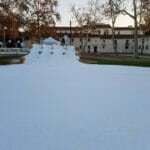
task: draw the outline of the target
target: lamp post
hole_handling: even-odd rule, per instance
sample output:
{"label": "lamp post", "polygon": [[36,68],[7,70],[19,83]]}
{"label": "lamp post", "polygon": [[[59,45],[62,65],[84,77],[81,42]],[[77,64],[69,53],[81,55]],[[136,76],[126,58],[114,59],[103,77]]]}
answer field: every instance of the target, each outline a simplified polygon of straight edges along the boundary
{"label": "lamp post", "polygon": [[72,23],[70,19],[70,47],[72,44]]}
{"label": "lamp post", "polygon": [[25,31],[23,27],[21,27],[17,30],[19,30],[20,33],[21,31],[21,37],[23,43],[23,35],[24,31]]}
{"label": "lamp post", "polygon": [[4,29],[4,38],[3,36],[4,40],[3,38],[4,42],[4,46],[6,49],[6,33],[7,27],[6,26],[2,29]]}
{"label": "lamp post", "polygon": [[20,41],[19,46],[19,47],[23,48],[21,47],[25,47],[24,46],[23,40],[24,42],[23,34],[25,30],[24,27],[19,27],[18,31],[21,33],[21,41],[19,40]]}

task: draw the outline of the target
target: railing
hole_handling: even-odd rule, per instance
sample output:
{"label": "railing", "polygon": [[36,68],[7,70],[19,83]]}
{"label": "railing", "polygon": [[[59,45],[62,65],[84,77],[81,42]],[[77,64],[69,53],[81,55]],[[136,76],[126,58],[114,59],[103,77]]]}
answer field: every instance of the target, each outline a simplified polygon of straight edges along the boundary
{"label": "railing", "polygon": [[0,48],[0,53],[8,53],[6,52],[11,53],[13,52],[18,53],[25,52],[29,52],[29,49],[27,48]]}
{"label": "railing", "polygon": [[0,59],[1,59],[5,58],[4,59],[8,58],[9,59],[22,57],[29,54],[30,53],[29,48],[0,48]]}

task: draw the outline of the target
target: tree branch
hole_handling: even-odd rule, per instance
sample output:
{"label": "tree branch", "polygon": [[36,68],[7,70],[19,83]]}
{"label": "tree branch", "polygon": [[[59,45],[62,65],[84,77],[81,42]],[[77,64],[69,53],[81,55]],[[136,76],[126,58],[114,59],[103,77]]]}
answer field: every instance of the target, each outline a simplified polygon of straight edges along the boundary
{"label": "tree branch", "polygon": [[125,10],[120,10],[121,13],[122,11],[123,16],[125,14],[132,18],[133,19],[135,19],[135,16],[131,14]]}

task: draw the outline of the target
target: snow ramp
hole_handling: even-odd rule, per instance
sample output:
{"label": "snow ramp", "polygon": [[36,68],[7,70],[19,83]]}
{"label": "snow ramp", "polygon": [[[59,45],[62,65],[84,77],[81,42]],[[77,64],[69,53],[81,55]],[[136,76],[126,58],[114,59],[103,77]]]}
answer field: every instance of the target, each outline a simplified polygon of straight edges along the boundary
{"label": "snow ramp", "polygon": [[73,64],[78,63],[78,58],[75,54],[75,48],[72,46],[68,46],[66,47],[58,45],[34,45],[32,49],[31,50],[30,54],[26,57],[26,59],[25,63],[28,64],[38,63],[39,64],[46,64],[44,63],[51,64],[55,64],[57,66],[60,64],[66,65],[67,64]]}

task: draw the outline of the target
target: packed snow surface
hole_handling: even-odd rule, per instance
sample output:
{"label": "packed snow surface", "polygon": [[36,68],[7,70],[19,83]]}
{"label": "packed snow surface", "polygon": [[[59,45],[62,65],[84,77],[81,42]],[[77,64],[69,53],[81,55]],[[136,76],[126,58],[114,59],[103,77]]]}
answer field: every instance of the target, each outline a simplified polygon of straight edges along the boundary
{"label": "packed snow surface", "polygon": [[0,71],[0,150],[149,150],[150,146],[149,142],[150,136],[150,121],[149,117],[150,113],[150,69],[148,68],[118,66],[96,65],[91,65],[80,63],[73,47],[68,47],[65,49],[60,46],[34,45],[29,55],[27,56],[25,64],[21,65],[0,66]]}
{"label": "packed snow surface", "polygon": [[42,43],[47,45],[51,45],[56,44],[56,45],[60,43],[60,42],[51,37],[48,38],[44,40],[43,41]]}

